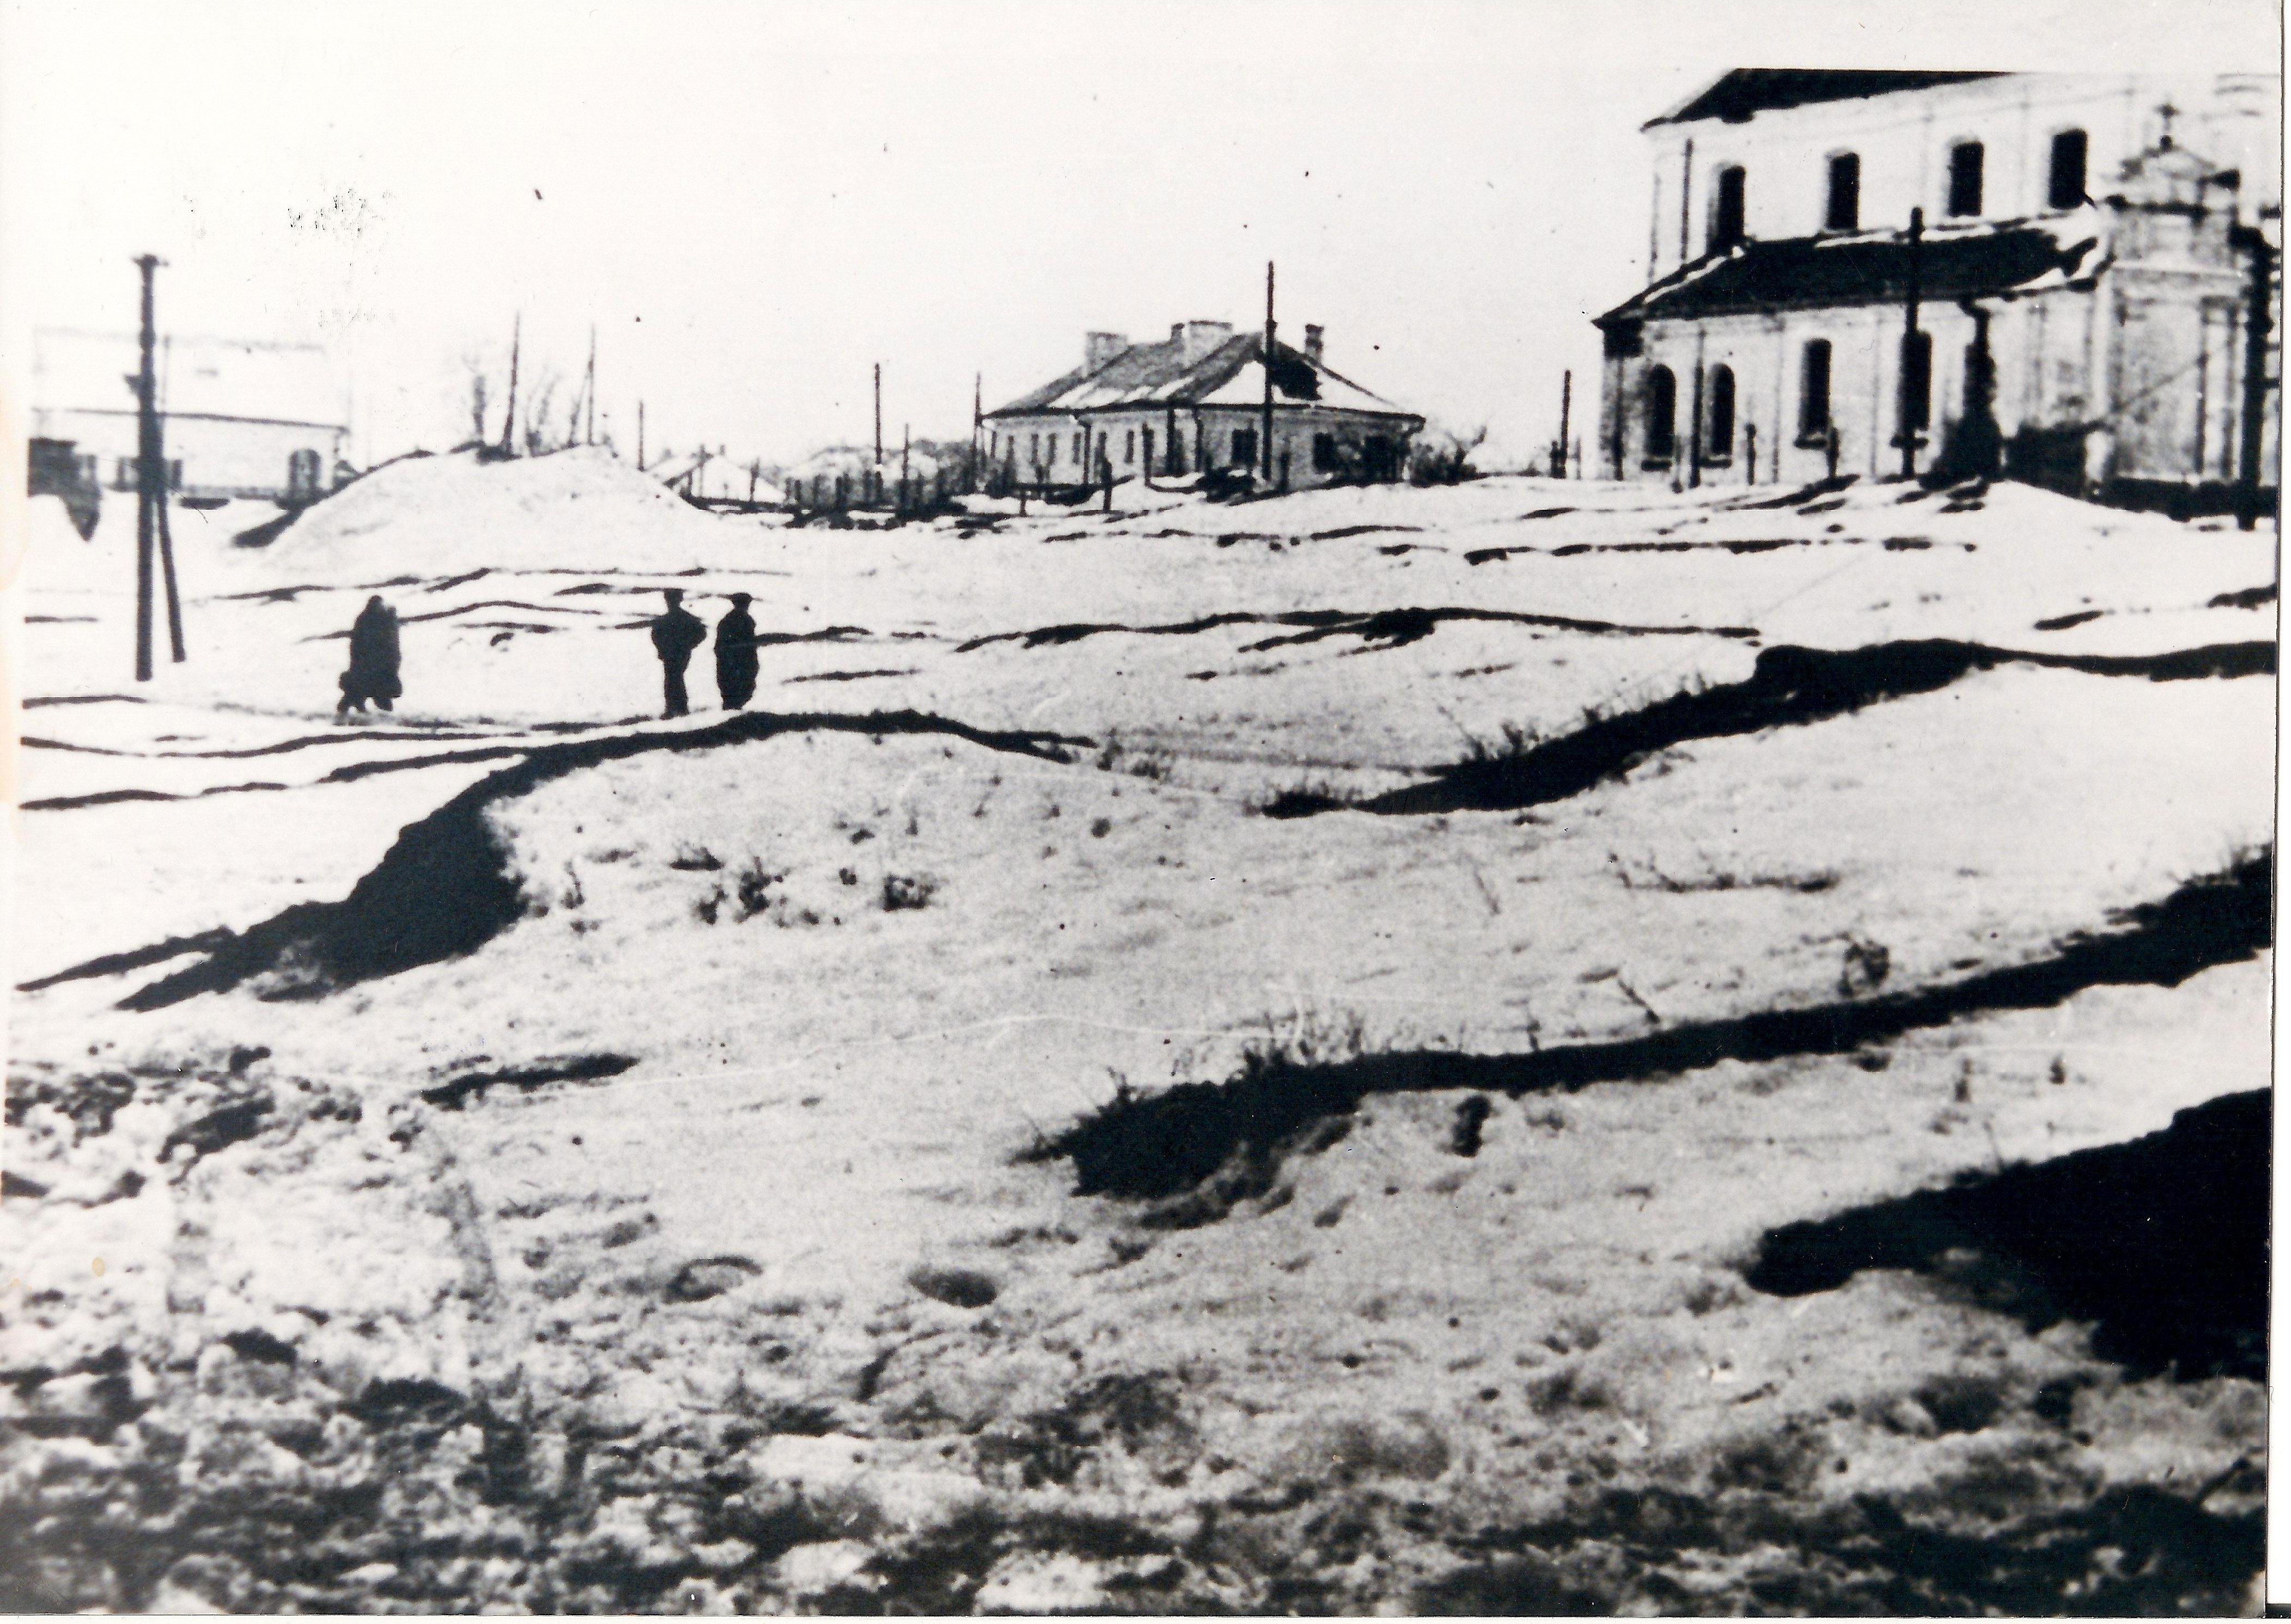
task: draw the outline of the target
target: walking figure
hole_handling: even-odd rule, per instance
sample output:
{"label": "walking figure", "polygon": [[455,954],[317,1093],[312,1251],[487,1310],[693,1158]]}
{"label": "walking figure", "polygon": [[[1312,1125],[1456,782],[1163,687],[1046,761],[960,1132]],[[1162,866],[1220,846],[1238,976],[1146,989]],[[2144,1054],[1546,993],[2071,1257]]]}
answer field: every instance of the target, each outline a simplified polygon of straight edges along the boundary
{"label": "walking figure", "polygon": [[650,635],[663,670],[664,716],[671,718],[685,716],[689,711],[684,674],[692,654],[707,638],[703,623],[681,607],[682,590],[674,588],[663,589],[667,610],[650,623]]}
{"label": "walking figure", "polygon": [[350,631],[349,665],[339,679],[342,696],[337,707],[338,718],[355,707],[362,715],[370,698],[384,712],[391,711],[394,699],[401,695],[398,618],[379,596],[371,597]]}
{"label": "walking figure", "polygon": [[754,695],[758,678],[757,628],[747,609],[752,597],[741,591],[731,595],[732,609],[718,623],[715,633],[714,653],[717,683],[724,709],[741,710]]}

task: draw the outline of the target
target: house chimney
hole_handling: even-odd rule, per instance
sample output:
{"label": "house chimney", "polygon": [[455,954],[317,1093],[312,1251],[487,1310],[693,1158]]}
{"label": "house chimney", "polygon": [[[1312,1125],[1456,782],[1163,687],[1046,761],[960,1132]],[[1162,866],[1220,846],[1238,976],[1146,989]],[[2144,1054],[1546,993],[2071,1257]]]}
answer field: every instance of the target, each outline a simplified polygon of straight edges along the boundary
{"label": "house chimney", "polygon": [[1085,367],[1093,374],[1106,365],[1129,347],[1126,335],[1105,332],[1091,332],[1085,334]]}
{"label": "house chimney", "polygon": [[1324,328],[1320,325],[1306,324],[1304,328],[1305,336],[1304,353],[1315,366],[1322,361]]}
{"label": "house chimney", "polygon": [[1203,358],[1230,340],[1234,334],[1230,323],[1195,320],[1173,325],[1171,337],[1179,348],[1181,361],[1189,365]]}

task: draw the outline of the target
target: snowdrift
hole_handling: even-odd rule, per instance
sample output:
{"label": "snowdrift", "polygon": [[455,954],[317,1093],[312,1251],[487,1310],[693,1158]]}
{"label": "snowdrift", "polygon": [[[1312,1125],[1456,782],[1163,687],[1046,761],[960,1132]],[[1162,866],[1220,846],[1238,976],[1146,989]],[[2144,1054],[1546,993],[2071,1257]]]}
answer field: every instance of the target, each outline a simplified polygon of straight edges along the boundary
{"label": "snowdrift", "polygon": [[478,568],[677,571],[705,564],[736,562],[753,530],[729,530],[604,449],[578,448],[543,457],[483,463],[468,452],[406,460],[384,466],[313,507],[255,556],[302,579],[448,575]]}

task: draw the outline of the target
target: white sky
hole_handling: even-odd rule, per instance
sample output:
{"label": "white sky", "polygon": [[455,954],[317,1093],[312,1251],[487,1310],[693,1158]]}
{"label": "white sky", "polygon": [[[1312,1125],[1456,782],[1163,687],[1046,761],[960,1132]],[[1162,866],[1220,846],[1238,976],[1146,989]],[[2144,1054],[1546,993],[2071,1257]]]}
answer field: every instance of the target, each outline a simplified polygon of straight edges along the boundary
{"label": "white sky", "polygon": [[0,346],[20,404],[24,334],[33,324],[133,327],[136,251],[160,253],[163,327],[330,343],[354,386],[360,461],[462,437],[465,352],[505,349],[512,313],[522,312],[528,359],[576,373],[596,323],[603,406],[625,447],[644,397],[650,450],[701,440],[779,460],[869,434],[868,366],[885,361],[887,431],[961,438],[978,370],[991,406],[1073,366],[1087,327],[1152,337],[1181,318],[1260,319],[1264,261],[1279,261],[1283,332],[1325,324],[1331,364],[1379,392],[1525,448],[1554,431],[1561,368],[1575,368],[1579,406],[1596,401],[1597,343],[1587,319],[1640,285],[1649,178],[1637,126],[1730,66],[2196,69],[2277,67],[2280,12],[2266,0],[1928,0],[1917,5],[1801,0],[1178,4],[1162,0],[872,4],[91,4],[0,0]]}

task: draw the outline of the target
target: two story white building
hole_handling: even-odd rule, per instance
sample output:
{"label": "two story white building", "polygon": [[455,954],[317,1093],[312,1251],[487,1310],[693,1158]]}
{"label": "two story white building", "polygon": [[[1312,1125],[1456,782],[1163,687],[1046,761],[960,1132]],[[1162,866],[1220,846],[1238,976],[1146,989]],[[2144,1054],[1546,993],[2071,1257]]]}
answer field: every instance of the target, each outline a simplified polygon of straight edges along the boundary
{"label": "two story white building", "polygon": [[[1837,470],[1875,475],[1985,465],[1999,450],[2013,472],[2062,487],[2171,501],[2243,475],[2252,290],[2263,273],[2271,289],[2280,237],[2280,81],[2261,74],[2161,80],[2131,76],[1744,69],[1730,73],[1646,126],[1655,161],[1646,288],[1605,315],[1601,462],[1614,477],[1691,486],[1722,479],[1802,481]],[[2261,390],[2261,482],[2273,486],[2279,409],[2271,389]],[[2268,383],[2279,351],[2271,331],[2262,343]]]}

